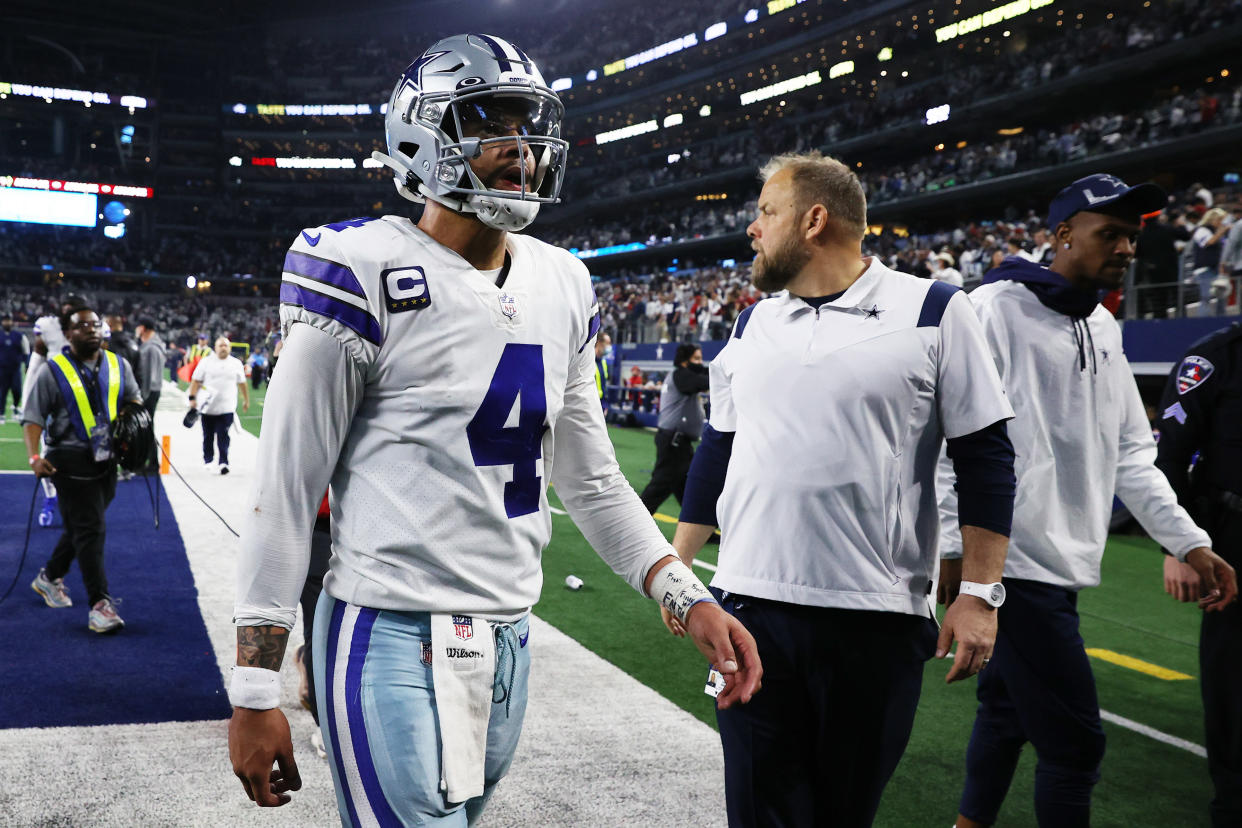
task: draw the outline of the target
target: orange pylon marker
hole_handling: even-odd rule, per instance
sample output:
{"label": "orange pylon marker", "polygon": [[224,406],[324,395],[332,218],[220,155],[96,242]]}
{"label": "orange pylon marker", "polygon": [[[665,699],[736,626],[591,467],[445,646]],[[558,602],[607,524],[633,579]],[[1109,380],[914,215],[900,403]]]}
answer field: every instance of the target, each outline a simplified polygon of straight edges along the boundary
{"label": "orange pylon marker", "polygon": [[169,460],[171,440],[170,435],[166,434],[161,436],[162,444],[162,448],[160,466],[160,474],[165,475],[169,473],[170,469],[170,462]]}

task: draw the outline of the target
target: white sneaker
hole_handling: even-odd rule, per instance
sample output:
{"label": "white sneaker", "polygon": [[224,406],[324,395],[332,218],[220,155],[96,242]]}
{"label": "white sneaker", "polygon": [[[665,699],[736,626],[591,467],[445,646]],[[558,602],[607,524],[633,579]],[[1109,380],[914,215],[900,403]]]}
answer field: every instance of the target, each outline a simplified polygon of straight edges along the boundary
{"label": "white sneaker", "polygon": [[47,606],[54,608],[72,607],[72,601],[65,587],[63,578],[52,580],[47,577],[45,569],[41,569],[31,585],[34,590],[44,599]]}
{"label": "white sneaker", "polygon": [[321,729],[317,727],[312,734],[311,743],[316,753],[321,760],[327,760],[327,754],[322,735]]}
{"label": "white sneaker", "polygon": [[88,616],[88,625],[90,630],[97,633],[107,633],[119,630],[124,627],[124,622],[117,613],[111,599],[105,597],[93,606]]}

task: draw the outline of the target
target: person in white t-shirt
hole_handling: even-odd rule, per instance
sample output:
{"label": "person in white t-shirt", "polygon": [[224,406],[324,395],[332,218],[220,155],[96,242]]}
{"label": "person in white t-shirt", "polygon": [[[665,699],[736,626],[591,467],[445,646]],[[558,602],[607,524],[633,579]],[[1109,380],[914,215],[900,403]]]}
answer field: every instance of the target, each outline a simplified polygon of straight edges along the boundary
{"label": "person in white t-shirt", "polygon": [[[230,355],[231,342],[223,335],[215,341],[213,354],[200,360],[193,373],[189,393],[190,406],[199,410],[202,422],[204,463],[210,468],[215,459],[215,447],[218,446],[219,474],[228,474],[229,429],[233,423],[239,389],[242,395],[244,412],[249,410],[250,402],[244,367],[240,360]],[[201,389],[202,399],[198,399]]]}

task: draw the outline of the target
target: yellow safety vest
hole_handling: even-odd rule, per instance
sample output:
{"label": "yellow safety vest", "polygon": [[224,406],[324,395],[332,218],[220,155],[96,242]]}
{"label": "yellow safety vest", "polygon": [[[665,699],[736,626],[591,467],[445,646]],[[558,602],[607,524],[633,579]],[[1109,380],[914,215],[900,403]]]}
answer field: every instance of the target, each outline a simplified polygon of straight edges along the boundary
{"label": "yellow safety vest", "polygon": [[[70,418],[80,439],[84,442],[89,442],[89,434],[97,425],[97,413],[72,360],[66,354],[59,354],[49,359],[49,364],[56,369],[53,373],[59,386]],[[122,362],[113,352],[102,349],[98,380],[104,398],[101,402],[104,409],[101,413],[111,422],[116,418],[124,382]]]}

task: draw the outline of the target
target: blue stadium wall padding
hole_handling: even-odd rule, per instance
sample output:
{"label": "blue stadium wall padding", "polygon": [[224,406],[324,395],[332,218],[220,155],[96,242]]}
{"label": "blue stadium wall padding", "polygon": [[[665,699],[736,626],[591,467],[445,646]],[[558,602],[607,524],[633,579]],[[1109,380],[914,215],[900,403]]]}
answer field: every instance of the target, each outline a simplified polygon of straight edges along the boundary
{"label": "blue stadium wall padding", "polygon": [[1168,363],[1178,361],[1192,344],[1215,331],[1236,321],[1238,317],[1223,316],[1217,317],[1173,319],[1127,320],[1122,327],[1123,345],[1128,362]]}
{"label": "blue stadium wall padding", "polygon": [[[160,499],[160,529],[154,529],[148,489],[140,477],[117,485],[117,494],[108,511],[105,562],[111,593],[120,600],[118,611],[127,624],[118,634],[101,635],[88,631],[88,601],[76,561],[65,580],[74,604],[71,608],[52,609],[29,587],[60,537],[60,515],[54,529],[33,528],[29,551],[12,594],[0,606],[0,662],[7,666],[0,687],[0,728],[77,726],[224,719],[231,714],[217,661],[198,607],[198,596],[180,532],[161,484],[152,480]],[[0,589],[7,587],[20,558],[34,476],[0,474],[0,503],[15,505],[0,512]]]}
{"label": "blue stadium wall padding", "polygon": [[[667,361],[671,367],[678,343],[625,343],[620,346],[620,358],[627,362],[644,361]],[[715,357],[729,340],[708,340],[696,343],[702,348],[704,362],[709,362]]]}

